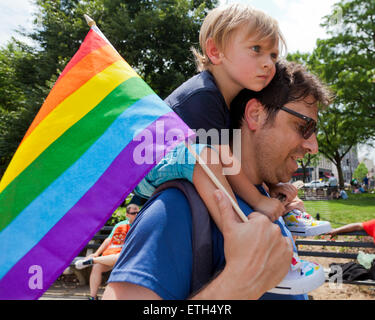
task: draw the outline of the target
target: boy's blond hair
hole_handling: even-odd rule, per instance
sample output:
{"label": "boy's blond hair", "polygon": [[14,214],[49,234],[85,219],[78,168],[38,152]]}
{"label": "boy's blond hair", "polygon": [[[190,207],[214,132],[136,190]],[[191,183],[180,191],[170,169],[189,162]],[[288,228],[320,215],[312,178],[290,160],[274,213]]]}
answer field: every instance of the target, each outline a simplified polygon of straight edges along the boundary
{"label": "boy's blond hair", "polygon": [[281,52],[286,52],[286,42],[279,28],[278,22],[267,14],[248,5],[236,3],[218,7],[209,12],[201,26],[199,40],[202,53],[194,48],[191,49],[195,57],[198,71],[203,71],[209,69],[211,63],[209,58],[206,53],[206,43],[207,39],[212,38],[215,44],[221,51],[225,51],[225,46],[233,32],[240,27],[244,27],[244,32],[247,32],[249,37],[256,35],[256,40],[271,40],[272,44],[278,43]]}

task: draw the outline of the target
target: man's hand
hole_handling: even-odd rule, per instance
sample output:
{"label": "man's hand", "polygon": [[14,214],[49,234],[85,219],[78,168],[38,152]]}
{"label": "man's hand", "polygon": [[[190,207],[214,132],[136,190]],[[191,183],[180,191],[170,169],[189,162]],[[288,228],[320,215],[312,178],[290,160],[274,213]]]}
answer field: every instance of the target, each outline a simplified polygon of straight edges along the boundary
{"label": "man's hand", "polygon": [[224,251],[226,262],[226,266],[220,275],[198,294],[193,298],[198,299],[257,299],[270,289],[279,284],[289,270],[292,257],[292,247],[290,239],[282,236],[280,228],[263,215],[256,212],[251,213],[247,222],[242,222],[233,210],[229,200],[220,190],[215,191],[223,223]]}

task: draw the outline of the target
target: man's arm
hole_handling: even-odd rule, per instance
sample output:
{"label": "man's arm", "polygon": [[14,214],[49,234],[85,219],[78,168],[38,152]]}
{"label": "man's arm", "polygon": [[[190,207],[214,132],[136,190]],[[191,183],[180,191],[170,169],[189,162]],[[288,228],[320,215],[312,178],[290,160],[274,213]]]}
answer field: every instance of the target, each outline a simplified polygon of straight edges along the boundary
{"label": "man's arm", "polygon": [[104,300],[161,300],[161,297],[151,290],[145,287],[127,282],[110,282],[106,288],[102,298]]}
{"label": "man's arm", "polygon": [[[288,271],[292,257],[292,246],[290,240],[282,235],[279,227],[271,222],[264,216],[254,211],[249,217],[248,222],[241,222],[232,208],[229,201],[219,189],[215,194],[223,223],[224,249],[226,264],[224,270],[211,282],[191,299],[257,299],[270,289],[276,286],[281,281]],[[108,284],[102,299],[161,299],[156,293],[144,287],[125,282],[121,283],[117,282]]]}
{"label": "man's arm", "polygon": [[241,222],[233,210],[228,199],[224,195],[221,191],[217,190],[215,194],[224,224],[223,228],[224,244],[224,252],[226,261],[226,265],[222,273],[205,288],[192,298],[195,299],[258,299],[266,292],[279,284],[289,270],[290,264],[292,257],[292,244],[288,238],[282,236],[280,229],[276,224],[270,222],[268,218],[261,214],[253,211],[249,216],[248,222]]}

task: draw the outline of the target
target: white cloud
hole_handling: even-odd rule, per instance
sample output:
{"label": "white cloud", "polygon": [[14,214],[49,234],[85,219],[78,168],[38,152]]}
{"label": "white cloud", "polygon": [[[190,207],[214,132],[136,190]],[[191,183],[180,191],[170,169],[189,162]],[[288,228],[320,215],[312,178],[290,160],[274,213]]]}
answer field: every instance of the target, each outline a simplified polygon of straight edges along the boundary
{"label": "white cloud", "polygon": [[[314,49],[317,38],[325,38],[326,34],[324,29],[319,26],[323,17],[331,13],[333,4],[337,2],[338,0],[259,0],[230,0],[227,2],[237,2],[248,3],[259,9],[264,11],[276,19],[279,23],[288,45],[289,52],[294,52],[298,50],[304,52],[310,52]],[[228,1],[222,0],[223,3]]]}
{"label": "white cloud", "polygon": [[337,2],[337,0],[317,0],[313,1],[309,0],[273,0],[274,4],[279,7],[282,12],[279,17],[274,17],[279,21],[280,27],[285,36],[288,46],[290,52],[294,52],[298,50],[304,52],[310,52],[314,49],[317,38],[326,38],[326,32],[320,25],[324,16],[331,13],[333,4]]}
{"label": "white cloud", "polygon": [[21,26],[25,28],[31,28],[32,24],[32,18],[33,6],[30,0],[2,0],[0,3],[0,45],[4,45],[8,41],[11,39],[11,36],[20,37],[16,34],[15,29],[17,29]]}
{"label": "white cloud", "polygon": [[288,4],[288,0],[273,0],[274,4],[280,9],[284,9],[286,8]]}

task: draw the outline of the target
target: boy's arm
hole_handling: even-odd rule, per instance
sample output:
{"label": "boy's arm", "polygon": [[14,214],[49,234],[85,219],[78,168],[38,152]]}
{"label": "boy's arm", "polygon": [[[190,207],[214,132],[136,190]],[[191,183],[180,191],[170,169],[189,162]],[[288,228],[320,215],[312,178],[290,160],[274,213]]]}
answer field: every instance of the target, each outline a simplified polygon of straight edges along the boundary
{"label": "boy's arm", "polygon": [[[220,154],[211,148],[205,148],[201,151],[200,156],[234,201],[236,201],[234,192],[238,195],[254,209],[268,216],[271,221],[277,220],[284,212],[285,208],[279,200],[270,198],[261,194],[257,188],[250,182],[242,171],[242,169],[235,175],[223,175],[223,167],[225,170],[225,165],[222,164]],[[217,203],[212,195],[217,188],[216,186],[207,175],[204,169],[198,162],[194,167],[193,176],[193,183],[199,194],[206,206],[211,216],[220,230],[222,231],[223,222],[217,212],[219,212]],[[217,150],[222,150],[222,146],[215,146]]]}
{"label": "boy's arm", "polygon": [[297,196],[298,194],[298,190],[296,187],[289,183],[278,183],[280,184],[272,185],[274,184],[269,184],[269,193],[271,197],[275,198],[279,198],[280,195],[285,196],[285,202],[288,203],[292,202]]}
{"label": "boy's arm", "polygon": [[[242,167],[239,161],[231,152],[229,145],[218,145],[214,147],[219,151],[221,161],[225,170],[230,172],[231,171],[238,174],[229,174],[225,176],[234,192],[244,200],[256,210],[266,215],[273,221],[274,221],[284,214],[285,208],[279,200],[270,198],[261,194],[257,188],[249,180],[242,170]],[[228,167],[235,168],[235,170],[226,170]]]}

